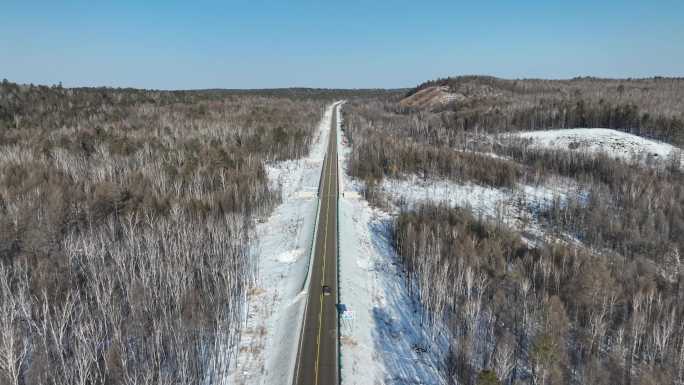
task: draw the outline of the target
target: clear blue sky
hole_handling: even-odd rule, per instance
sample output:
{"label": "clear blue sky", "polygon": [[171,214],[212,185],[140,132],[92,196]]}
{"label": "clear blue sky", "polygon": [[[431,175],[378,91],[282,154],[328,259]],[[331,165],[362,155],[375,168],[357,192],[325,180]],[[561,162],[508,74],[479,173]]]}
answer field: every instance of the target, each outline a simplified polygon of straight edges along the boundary
{"label": "clear blue sky", "polygon": [[225,88],[256,88],[298,86],[351,88],[366,87],[407,87],[431,78],[462,74],[486,74],[505,77],[566,78],[581,75],[609,77],[684,76],[684,0],[611,0],[407,1],[359,0],[331,1],[144,1],[73,1],[3,0],[0,4],[0,77],[21,83],[54,84],[61,81],[66,86],[126,86],[167,89]]}

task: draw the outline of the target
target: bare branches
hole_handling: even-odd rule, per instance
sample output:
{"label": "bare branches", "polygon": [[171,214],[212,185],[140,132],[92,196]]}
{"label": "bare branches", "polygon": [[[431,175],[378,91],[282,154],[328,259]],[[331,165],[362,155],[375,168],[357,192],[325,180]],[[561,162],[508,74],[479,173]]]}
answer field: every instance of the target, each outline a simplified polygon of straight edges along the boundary
{"label": "bare branches", "polygon": [[[299,157],[307,152],[324,102],[270,97],[112,90],[93,93],[87,90],[16,89],[26,100],[20,111],[22,128],[11,127],[0,135],[0,302],[0,382],[20,385],[30,381],[47,384],[223,384],[234,359],[245,315],[246,292],[257,280],[253,249],[255,214],[268,213],[279,200],[279,192],[271,190],[264,167],[266,161]],[[21,115],[45,104],[51,104],[40,117]],[[4,88],[0,88],[0,99],[6,96]]]}
{"label": "bare branches", "polygon": [[30,349],[29,320],[31,303],[28,295],[25,281],[14,281],[6,267],[0,266],[0,375],[6,378],[9,384],[19,385],[22,374],[26,368],[26,360]]}

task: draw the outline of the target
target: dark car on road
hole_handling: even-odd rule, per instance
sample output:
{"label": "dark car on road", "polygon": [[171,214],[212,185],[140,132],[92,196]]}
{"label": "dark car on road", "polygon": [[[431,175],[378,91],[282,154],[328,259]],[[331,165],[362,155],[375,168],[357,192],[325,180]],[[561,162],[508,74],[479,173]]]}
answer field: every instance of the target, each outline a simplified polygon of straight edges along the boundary
{"label": "dark car on road", "polygon": [[330,287],[326,285],[325,284],[322,288],[323,295],[327,296],[331,295],[332,291]]}

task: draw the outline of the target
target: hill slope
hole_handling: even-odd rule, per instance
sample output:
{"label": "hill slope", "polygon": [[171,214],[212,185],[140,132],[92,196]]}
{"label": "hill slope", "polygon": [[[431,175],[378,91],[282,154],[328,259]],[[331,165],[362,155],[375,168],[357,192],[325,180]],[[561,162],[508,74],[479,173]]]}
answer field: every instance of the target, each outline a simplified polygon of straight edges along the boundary
{"label": "hill slope", "polygon": [[533,130],[556,128],[599,127],[615,129],[680,145],[684,144],[684,78],[615,79],[579,78],[568,80],[540,80],[536,79],[512,80],[481,76],[462,76],[425,82],[407,93],[400,103],[401,108],[424,109],[446,114],[441,118],[456,129],[496,131]]}

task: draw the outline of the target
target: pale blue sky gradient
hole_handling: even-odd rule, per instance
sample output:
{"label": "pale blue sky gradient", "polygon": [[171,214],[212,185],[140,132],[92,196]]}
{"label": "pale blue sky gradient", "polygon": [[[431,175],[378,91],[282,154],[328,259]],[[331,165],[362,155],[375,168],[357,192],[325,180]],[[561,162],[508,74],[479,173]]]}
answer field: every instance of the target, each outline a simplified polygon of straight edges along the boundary
{"label": "pale blue sky gradient", "polygon": [[458,1],[258,1],[62,1],[4,0],[0,5],[0,77],[22,83],[51,84],[62,82],[66,86],[125,86],[166,89],[235,88],[263,88],[298,86],[340,88],[409,87],[428,79],[463,74],[485,74],[506,77],[568,78],[580,75],[611,77],[684,76],[684,0],[622,1],[610,0]]}

